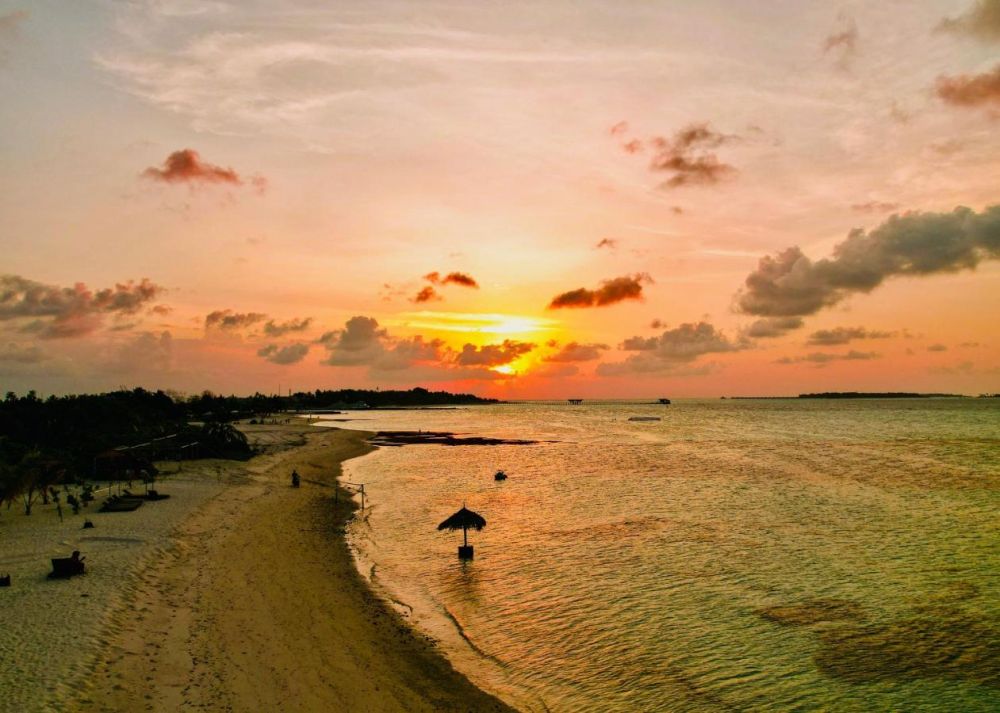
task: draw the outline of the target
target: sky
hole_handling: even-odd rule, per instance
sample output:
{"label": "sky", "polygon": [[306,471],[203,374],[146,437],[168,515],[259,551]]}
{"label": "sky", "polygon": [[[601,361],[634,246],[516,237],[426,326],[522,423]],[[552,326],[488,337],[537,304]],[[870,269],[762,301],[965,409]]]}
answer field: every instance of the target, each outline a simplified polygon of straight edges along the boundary
{"label": "sky", "polygon": [[139,386],[189,392],[245,393],[356,387],[445,389],[510,399],[676,397],[795,394],[810,391],[998,392],[1000,379],[1000,0],[829,2],[786,0],[483,2],[139,0],[0,1],[0,390],[62,394]]}

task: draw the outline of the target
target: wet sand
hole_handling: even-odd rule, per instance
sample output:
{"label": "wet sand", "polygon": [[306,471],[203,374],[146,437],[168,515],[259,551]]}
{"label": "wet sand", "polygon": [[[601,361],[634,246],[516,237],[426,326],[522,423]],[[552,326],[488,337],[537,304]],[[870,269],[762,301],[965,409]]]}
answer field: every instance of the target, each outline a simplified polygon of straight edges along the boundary
{"label": "wet sand", "polygon": [[[108,616],[102,651],[83,684],[60,701],[60,709],[84,711],[273,710],[296,711],[512,711],[456,672],[431,642],[406,626],[401,618],[371,592],[357,572],[342,532],[356,506],[342,492],[335,506],[333,485],[342,461],[371,451],[367,433],[287,426],[301,433],[306,445],[258,456],[245,465],[247,479],[230,485],[187,518],[175,533],[173,544],[140,571],[127,599]],[[300,489],[289,487],[289,474],[294,467],[304,479]]]}

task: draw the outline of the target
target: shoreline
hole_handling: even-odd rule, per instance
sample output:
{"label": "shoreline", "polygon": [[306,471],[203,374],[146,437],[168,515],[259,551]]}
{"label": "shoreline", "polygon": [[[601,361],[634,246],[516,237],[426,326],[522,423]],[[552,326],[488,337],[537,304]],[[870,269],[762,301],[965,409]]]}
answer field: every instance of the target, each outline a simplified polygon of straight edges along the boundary
{"label": "shoreline", "polygon": [[[511,707],[478,688],[454,668],[437,646],[408,623],[370,587],[356,567],[343,530],[358,508],[348,492],[336,483],[343,462],[374,450],[365,431],[290,426],[286,431],[301,433],[306,442],[242,462],[249,476],[244,484],[228,485],[189,515],[170,537],[174,542],[132,573],[123,601],[110,607],[100,650],[81,687],[61,697],[59,708],[81,711],[159,710],[232,710],[513,711]],[[287,479],[293,467],[304,477],[301,489],[290,488]]]}

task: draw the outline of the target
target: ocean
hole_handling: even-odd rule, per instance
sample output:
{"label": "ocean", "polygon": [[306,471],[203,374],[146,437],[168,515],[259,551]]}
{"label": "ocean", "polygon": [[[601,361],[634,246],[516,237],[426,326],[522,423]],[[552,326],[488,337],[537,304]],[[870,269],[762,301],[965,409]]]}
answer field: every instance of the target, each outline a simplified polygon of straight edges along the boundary
{"label": "ocean", "polygon": [[[997,711],[1000,677],[1000,399],[929,399],[925,400],[677,400],[670,407],[648,402],[537,402],[451,409],[352,412],[329,421],[332,426],[370,430],[428,430],[541,441],[534,445],[385,447],[346,464],[344,480],[365,484],[366,510],[350,527],[349,538],[362,574],[418,628],[437,640],[457,668],[477,684],[527,711],[912,710]],[[475,560],[457,560],[461,532],[439,532],[436,525],[465,504],[487,519],[485,530],[469,533]],[[492,474],[502,467],[510,479],[496,483]],[[659,421],[629,421],[632,416],[660,417]]]}

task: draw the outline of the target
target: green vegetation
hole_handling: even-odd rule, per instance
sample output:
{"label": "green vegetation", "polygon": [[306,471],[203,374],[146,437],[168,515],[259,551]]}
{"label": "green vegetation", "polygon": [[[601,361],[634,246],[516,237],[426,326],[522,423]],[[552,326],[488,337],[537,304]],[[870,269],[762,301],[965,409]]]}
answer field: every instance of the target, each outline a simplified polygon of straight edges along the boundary
{"label": "green vegetation", "polygon": [[453,394],[417,388],[407,391],[380,391],[352,390],[301,392],[288,396],[221,396],[206,392],[189,398],[141,389],[125,390],[95,395],[75,395],[40,399],[33,391],[20,398],[11,391],[0,404],[0,502],[9,506],[19,498],[27,515],[37,500],[47,503],[56,486],[82,482],[88,479],[128,479],[142,472],[149,483],[156,473],[151,461],[197,457],[247,459],[254,453],[244,434],[231,424],[239,419],[267,419],[277,413],[302,410],[317,411],[347,408],[411,407],[495,403],[469,394]]}

